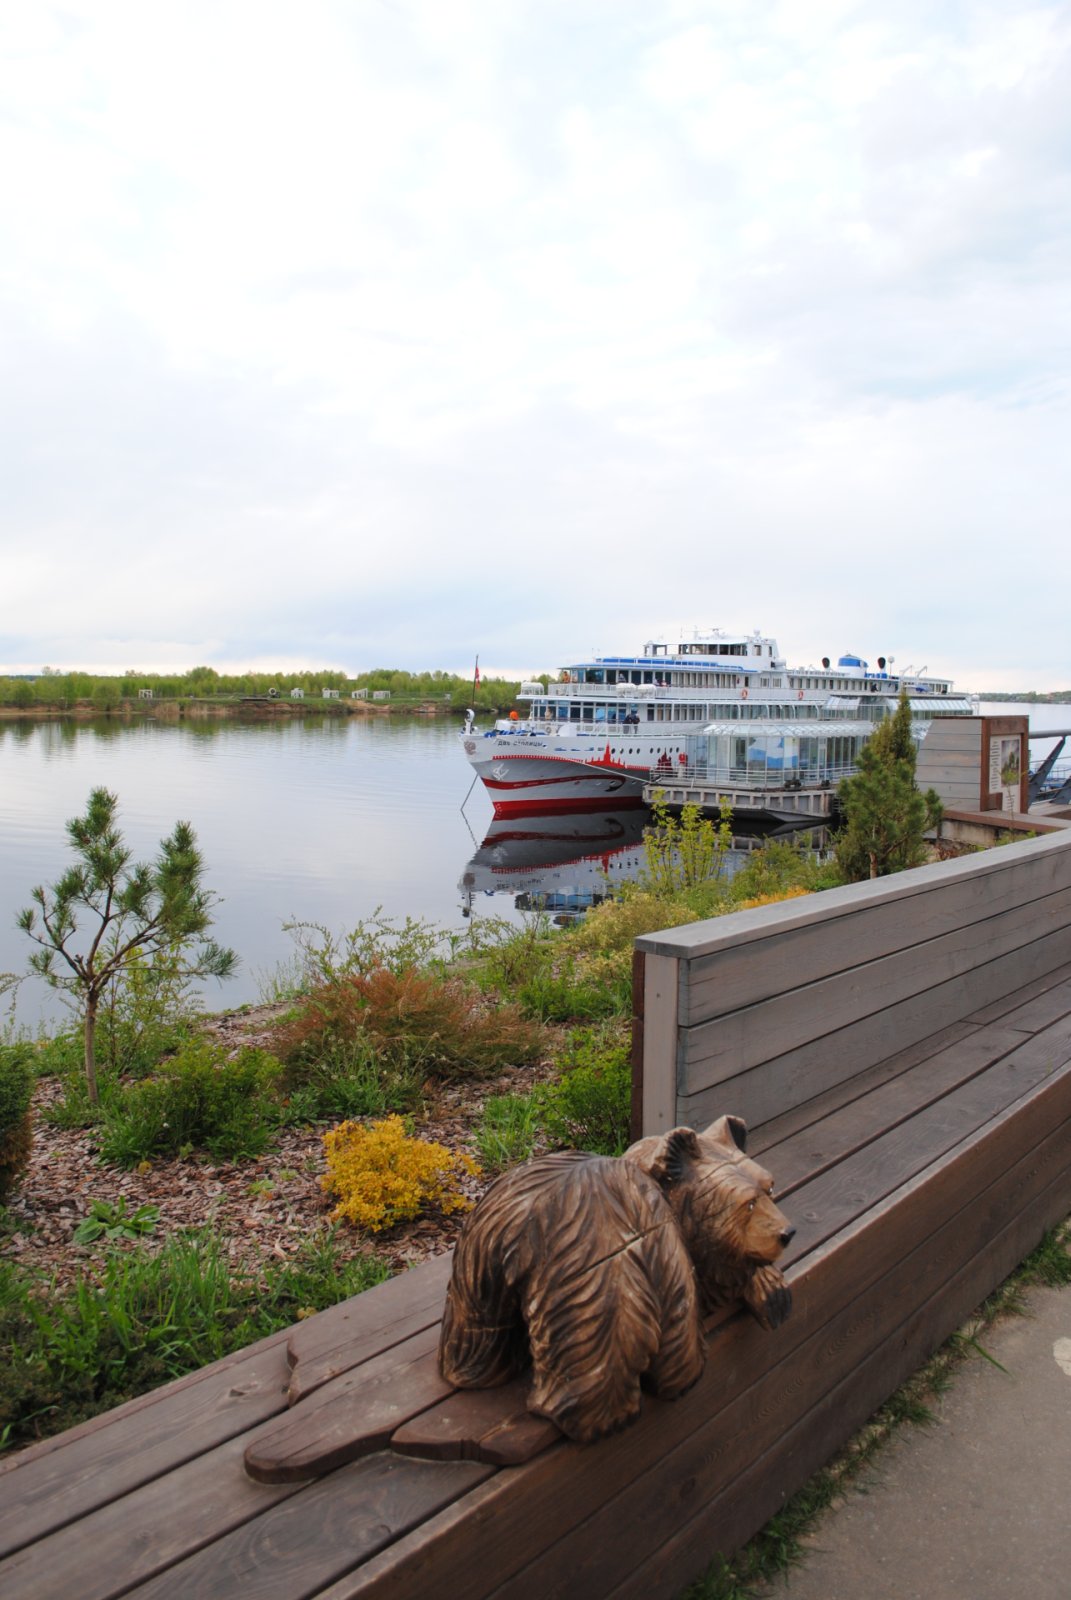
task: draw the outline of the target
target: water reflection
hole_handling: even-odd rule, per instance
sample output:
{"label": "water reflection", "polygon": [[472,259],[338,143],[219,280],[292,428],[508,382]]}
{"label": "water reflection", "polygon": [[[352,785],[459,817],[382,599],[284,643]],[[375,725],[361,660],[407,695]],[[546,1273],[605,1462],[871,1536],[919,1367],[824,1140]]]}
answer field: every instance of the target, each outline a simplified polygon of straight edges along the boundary
{"label": "water reflection", "polygon": [[[613,894],[624,883],[638,880],[647,865],[642,835],[653,819],[649,810],[635,809],[626,812],[573,814],[492,821],[484,840],[463,870],[458,884],[466,915],[496,899],[518,911],[543,911],[559,922],[571,921]],[[723,869],[730,875],[741,869],[749,854],[771,839],[796,839],[807,850],[825,851],[829,840],[828,829],[783,826],[735,833]]]}

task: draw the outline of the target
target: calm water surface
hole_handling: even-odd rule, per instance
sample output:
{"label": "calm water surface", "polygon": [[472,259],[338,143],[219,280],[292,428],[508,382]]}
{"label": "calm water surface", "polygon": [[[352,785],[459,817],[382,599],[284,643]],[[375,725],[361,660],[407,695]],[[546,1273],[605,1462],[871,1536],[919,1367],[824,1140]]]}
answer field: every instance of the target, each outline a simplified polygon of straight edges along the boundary
{"label": "calm water surface", "polygon": [[[0,723],[0,971],[24,972],[31,945],[14,923],[34,884],[53,882],[71,860],[63,824],[84,809],[91,788],[103,785],[119,794],[124,833],[138,860],[152,856],[159,841],[179,818],[191,820],[206,860],[206,884],[221,897],[214,933],[242,957],[238,977],[205,992],[209,1005],[230,1006],[259,999],[265,978],[294,951],[282,924],[295,920],[317,921],[341,933],[382,906],[390,917],[420,916],[459,933],[467,927],[466,912],[517,917],[532,893],[557,894],[563,903],[602,887],[601,873],[630,877],[640,865],[642,815],[595,816],[534,825],[528,838],[522,825],[492,827],[491,806],[461,754],[456,723],[394,718],[311,719],[253,724]],[[56,1000],[35,977],[22,986],[17,1017],[26,1024],[56,1013]],[[1032,729],[1071,727],[1071,707],[1030,707],[997,703],[982,710],[1029,713]]]}
{"label": "calm water surface", "polygon": [[[0,723],[0,971],[24,971],[31,945],[13,922],[34,884],[54,882],[72,858],[63,825],[84,809],[91,788],[104,785],[119,795],[124,833],[138,860],[149,856],[179,818],[193,822],[206,864],[205,883],[221,897],[213,933],[242,957],[239,976],[208,991],[208,1003],[231,1006],[258,998],[261,979],[294,950],[283,922],[313,919],[341,932],[382,906],[390,917],[421,916],[458,931],[465,927],[459,879],[487,830],[492,810],[480,785],[465,803],[472,775],[459,747],[455,723],[379,718],[322,719],[250,724]],[[26,1022],[54,1011],[53,998],[36,977],[22,986],[18,1017]],[[512,906],[496,897],[496,915]]]}

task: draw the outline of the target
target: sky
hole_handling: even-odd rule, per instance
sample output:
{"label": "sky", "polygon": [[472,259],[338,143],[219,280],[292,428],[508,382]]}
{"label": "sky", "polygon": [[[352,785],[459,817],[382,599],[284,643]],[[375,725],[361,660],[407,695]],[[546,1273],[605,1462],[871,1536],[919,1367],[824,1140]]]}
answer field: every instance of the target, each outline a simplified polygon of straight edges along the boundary
{"label": "sky", "polygon": [[795,665],[848,651],[946,674],[968,690],[1070,687],[1071,4],[961,0],[316,0],[21,0],[0,15],[0,671],[391,667],[530,675],[598,653],[628,653],[673,628],[761,629]]}

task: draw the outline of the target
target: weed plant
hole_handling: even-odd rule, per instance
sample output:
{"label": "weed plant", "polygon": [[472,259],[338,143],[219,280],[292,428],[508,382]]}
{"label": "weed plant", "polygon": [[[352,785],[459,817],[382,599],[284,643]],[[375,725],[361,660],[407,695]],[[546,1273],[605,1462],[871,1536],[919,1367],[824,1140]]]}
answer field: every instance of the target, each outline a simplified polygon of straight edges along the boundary
{"label": "weed plant", "polygon": [[480,1120],[474,1131],[474,1141],[481,1166],[487,1173],[495,1175],[530,1158],[536,1150],[542,1131],[542,1119],[540,1101],[537,1095],[504,1095],[489,1097],[483,1107]]}
{"label": "weed plant", "polygon": [[333,1025],[295,1050],[285,1065],[282,1082],[287,1097],[284,1107],[285,1120],[292,1123],[326,1120],[340,1120],[413,1111],[420,1105],[423,1076],[417,1065],[381,1059],[372,1040],[361,1030],[348,1037]]}
{"label": "weed plant", "polygon": [[159,1208],[147,1202],[132,1212],[128,1211],[126,1197],[121,1197],[114,1203],[103,1200],[92,1201],[87,1215],[75,1230],[74,1243],[84,1246],[102,1240],[107,1243],[140,1238],[152,1233],[159,1219]]}
{"label": "weed plant", "polygon": [[380,905],[370,917],[361,921],[351,931],[335,934],[323,924],[299,921],[284,924],[284,929],[292,938],[296,947],[297,970],[301,975],[301,992],[307,992],[335,984],[347,978],[381,969],[399,975],[412,969],[434,967],[454,953],[460,942],[457,936],[424,919],[407,917],[400,924],[385,916]]}
{"label": "weed plant", "polygon": [[0,1259],[0,1450],[47,1436],[289,1325],[298,1315],[324,1308],[389,1276],[386,1264],[370,1254],[342,1262],[335,1233],[316,1235],[294,1260],[235,1275],[229,1264],[225,1240],[206,1230],[171,1238],[156,1255],[142,1248],[108,1251],[98,1277],[84,1277],[66,1292],[34,1281],[13,1263]]}

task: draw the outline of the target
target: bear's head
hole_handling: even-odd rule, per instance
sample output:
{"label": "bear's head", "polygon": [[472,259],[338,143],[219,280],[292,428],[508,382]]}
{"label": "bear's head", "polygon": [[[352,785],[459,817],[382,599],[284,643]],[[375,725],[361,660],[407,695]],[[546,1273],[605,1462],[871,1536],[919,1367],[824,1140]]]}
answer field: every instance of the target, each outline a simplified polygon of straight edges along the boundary
{"label": "bear's head", "polygon": [[640,1141],[626,1150],[624,1159],[635,1163],[658,1184],[672,1209],[695,1269],[702,1298],[708,1307],[723,1304],[738,1295],[756,1269],[773,1265],[796,1232],[772,1198],[773,1176],[745,1155],[747,1126],[740,1118],[725,1116],[700,1133],[685,1126]]}

